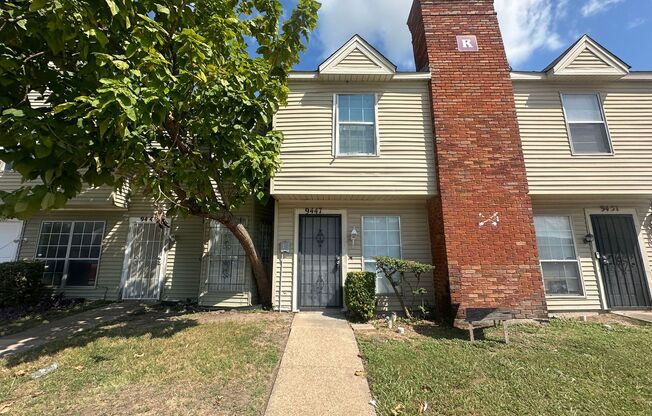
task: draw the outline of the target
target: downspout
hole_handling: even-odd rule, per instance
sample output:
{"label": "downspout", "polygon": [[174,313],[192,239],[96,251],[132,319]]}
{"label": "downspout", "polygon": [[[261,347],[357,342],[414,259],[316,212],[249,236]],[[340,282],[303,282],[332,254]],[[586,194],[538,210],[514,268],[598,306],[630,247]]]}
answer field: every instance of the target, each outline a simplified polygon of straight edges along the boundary
{"label": "downspout", "polygon": [[280,264],[279,279],[278,304],[278,312],[281,312],[281,303],[282,285],[283,265],[284,254],[281,250],[280,257]]}

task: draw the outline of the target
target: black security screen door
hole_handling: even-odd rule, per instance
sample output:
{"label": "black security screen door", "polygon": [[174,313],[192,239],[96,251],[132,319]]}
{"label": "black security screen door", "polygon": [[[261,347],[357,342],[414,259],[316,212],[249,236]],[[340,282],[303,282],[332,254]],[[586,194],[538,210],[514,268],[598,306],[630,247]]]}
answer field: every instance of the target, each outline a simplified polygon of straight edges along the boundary
{"label": "black security screen door", "polygon": [[600,265],[607,301],[610,308],[639,308],[651,306],[650,297],[645,270],[645,265],[641,256],[635,224],[631,215],[591,215],[591,220],[595,237],[598,261]]}
{"label": "black security screen door", "polygon": [[299,308],[315,308],[340,307],[342,298],[341,289],[341,248],[342,244],[341,219],[340,215],[301,215],[299,219],[299,247],[298,266]]}

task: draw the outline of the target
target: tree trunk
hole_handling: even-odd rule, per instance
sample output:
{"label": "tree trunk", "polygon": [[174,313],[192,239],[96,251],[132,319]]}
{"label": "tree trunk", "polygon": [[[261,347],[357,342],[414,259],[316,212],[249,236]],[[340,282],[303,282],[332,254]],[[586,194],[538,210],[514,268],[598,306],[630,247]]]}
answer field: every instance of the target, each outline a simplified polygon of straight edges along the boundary
{"label": "tree trunk", "polygon": [[249,233],[245,226],[238,221],[234,220],[221,221],[230,230],[238,240],[243,248],[251,264],[255,279],[260,303],[267,308],[271,307],[271,284],[261,258]]}
{"label": "tree trunk", "polygon": [[405,302],[403,297],[403,293],[399,291],[399,289],[395,283],[394,283],[392,278],[388,278],[389,281],[397,297],[401,307],[407,319],[412,319],[412,316],[408,308],[406,307]]}

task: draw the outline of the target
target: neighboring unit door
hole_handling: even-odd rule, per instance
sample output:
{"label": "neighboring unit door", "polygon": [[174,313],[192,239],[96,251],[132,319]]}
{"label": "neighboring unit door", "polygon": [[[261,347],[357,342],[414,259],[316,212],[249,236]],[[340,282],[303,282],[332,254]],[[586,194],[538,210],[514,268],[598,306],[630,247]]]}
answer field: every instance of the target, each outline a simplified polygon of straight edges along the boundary
{"label": "neighboring unit door", "polygon": [[341,261],[342,240],[341,215],[300,215],[299,220],[298,286],[298,300],[299,308],[316,308],[341,307],[342,303],[341,277]]}
{"label": "neighboring unit door", "polygon": [[632,215],[591,215],[591,219],[597,251],[596,256],[600,266],[608,307],[613,309],[624,308],[643,308],[652,306],[643,258],[640,249],[637,232]]}
{"label": "neighboring unit door", "polygon": [[166,247],[166,242],[168,234],[168,228],[162,228],[154,221],[138,218],[131,218],[128,244],[125,256],[124,280],[122,298],[126,300],[158,300],[165,267]]}
{"label": "neighboring unit door", "polygon": [[20,244],[23,225],[23,221],[6,220],[8,221],[0,221],[0,263],[15,261],[17,257]]}

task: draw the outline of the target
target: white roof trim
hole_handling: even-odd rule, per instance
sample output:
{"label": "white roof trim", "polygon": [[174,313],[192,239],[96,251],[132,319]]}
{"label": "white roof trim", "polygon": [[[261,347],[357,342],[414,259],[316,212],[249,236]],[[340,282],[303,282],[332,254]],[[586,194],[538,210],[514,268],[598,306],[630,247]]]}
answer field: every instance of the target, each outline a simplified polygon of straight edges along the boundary
{"label": "white roof trim", "polygon": [[[549,76],[557,77],[558,76],[576,76],[580,75],[603,76],[626,76],[629,72],[629,66],[605,48],[600,45],[588,36],[584,35],[567,51],[553,64],[546,70]],[[607,68],[569,68],[572,64],[581,53],[588,50],[610,67]]]}
{"label": "white roof trim", "polygon": [[[427,81],[431,79],[431,72],[406,72],[404,73],[397,73],[391,76],[390,80],[395,81],[399,81],[422,80]],[[289,73],[288,79],[293,80],[316,80],[320,78],[320,74],[317,72],[294,71]]]}
{"label": "white roof trim", "polygon": [[[379,74],[392,75],[396,73],[397,67],[380,53],[376,50],[366,41],[358,35],[354,35],[353,37],[327,59],[319,66],[319,73],[328,74]],[[338,65],[351,53],[357,49],[367,58],[376,65],[376,68],[354,69],[356,68],[338,68]]]}
{"label": "white roof trim", "polygon": [[[545,72],[521,72],[517,71],[510,74],[513,81],[560,81],[559,77],[553,78],[548,77]],[[632,72],[622,77],[618,78],[618,81],[652,81],[652,72],[646,72],[644,71],[640,72]],[[587,81],[594,81],[595,79],[591,77],[587,77]],[[604,80],[600,78],[599,82],[604,82]],[[577,81],[577,79],[573,79],[573,83]]]}

